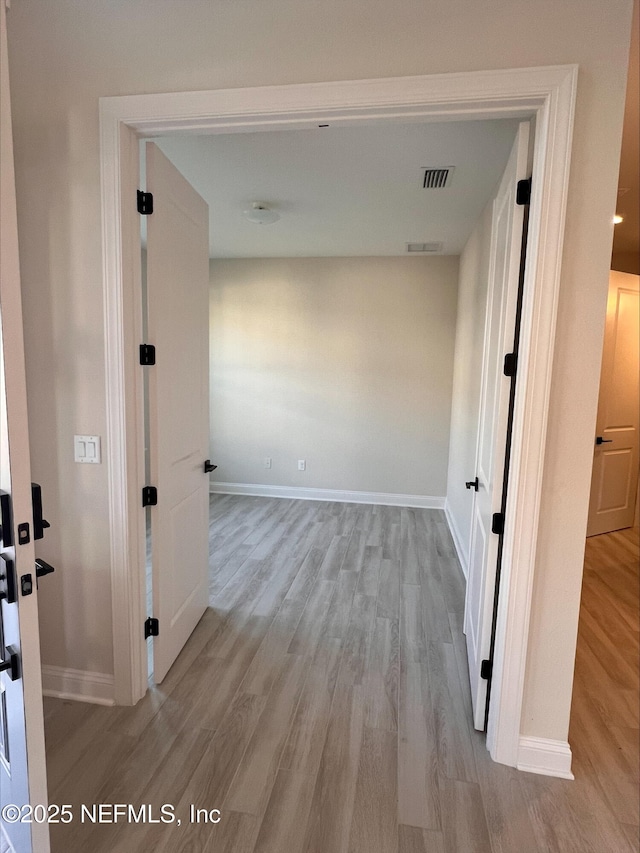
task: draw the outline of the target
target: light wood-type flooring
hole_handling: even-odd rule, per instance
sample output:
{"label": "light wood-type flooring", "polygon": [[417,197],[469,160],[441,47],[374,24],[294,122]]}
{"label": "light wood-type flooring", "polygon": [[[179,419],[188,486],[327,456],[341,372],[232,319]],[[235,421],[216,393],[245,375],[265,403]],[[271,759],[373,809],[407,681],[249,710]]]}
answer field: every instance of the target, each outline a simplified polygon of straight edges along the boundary
{"label": "light wood-type flooring", "polygon": [[[490,761],[482,734],[473,730],[462,620],[463,579],[441,511],[217,495],[211,505],[211,606],[162,685],[155,688],[134,708],[108,708],[53,699],[44,700],[51,802],[73,804],[77,819],[67,826],[52,826],[53,853],[407,853],[631,853],[638,850],[638,599],[637,532],[628,531],[589,540],[571,735],[576,780],[572,782],[520,772]],[[161,804],[172,804],[182,825],[144,824],[93,825],[79,821],[80,803],[152,804],[157,819]],[[220,824],[189,823],[189,805],[222,811]]]}

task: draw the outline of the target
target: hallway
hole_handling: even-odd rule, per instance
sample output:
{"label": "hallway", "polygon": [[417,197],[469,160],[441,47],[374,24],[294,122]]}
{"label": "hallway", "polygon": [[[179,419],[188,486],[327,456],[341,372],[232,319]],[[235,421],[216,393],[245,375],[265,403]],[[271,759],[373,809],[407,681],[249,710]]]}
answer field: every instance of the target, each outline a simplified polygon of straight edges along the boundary
{"label": "hallway", "polygon": [[[50,802],[73,804],[75,821],[52,827],[53,853],[137,853],[142,851],[240,853],[564,853],[632,853],[637,850],[637,799],[632,797],[637,756],[637,532],[612,534],[617,549],[612,559],[601,536],[588,544],[571,741],[574,752],[574,782],[531,775],[491,762],[481,733],[473,731],[462,621],[464,599],[463,580],[442,511],[231,496],[211,498],[211,606],[161,687],[155,688],[134,708],[108,708],[46,698],[45,703]],[[152,803],[156,820],[161,804],[172,804],[182,825],[142,824],[93,825],[79,820],[81,803]],[[189,805],[222,811],[220,824],[189,823]]]}

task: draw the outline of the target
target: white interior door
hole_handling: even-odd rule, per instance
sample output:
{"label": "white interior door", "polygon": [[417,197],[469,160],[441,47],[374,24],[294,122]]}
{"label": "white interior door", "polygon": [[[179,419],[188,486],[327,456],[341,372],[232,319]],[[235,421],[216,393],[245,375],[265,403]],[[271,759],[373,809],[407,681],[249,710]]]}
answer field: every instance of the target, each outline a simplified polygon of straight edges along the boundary
{"label": "white interior door", "polygon": [[503,374],[504,355],[513,349],[524,209],[516,201],[517,183],[527,178],[529,123],[521,123],[493,207],[489,275],[483,356],[480,412],[476,459],[476,473],[478,484],[473,506],[469,565],[464,618],[475,728],[484,729],[487,682],[481,675],[482,661],[489,658],[499,536],[491,532],[493,515],[501,510],[510,385],[511,380]]}
{"label": "white interior door", "polygon": [[147,222],[147,294],[149,343],[156,346],[156,363],[149,370],[149,403],[150,475],[158,493],[157,505],[152,508],[152,574],[154,615],[159,621],[159,635],[154,638],[154,679],[160,684],[208,605],[208,561],[209,475],[203,470],[209,447],[209,251],[208,206],[154,143],[146,144],[146,187],[153,195],[154,209]]}
{"label": "white interior door", "polygon": [[[7,51],[6,12],[4,0],[0,0],[0,392],[0,483],[5,509],[0,540],[0,657],[3,662],[14,660],[17,667],[0,672],[0,806],[2,810],[1,849],[8,841],[17,853],[49,853],[49,836],[46,823],[16,821],[16,805],[27,818],[29,804],[47,807],[47,795],[40,662],[37,592],[35,582],[32,508],[22,316],[19,269],[16,207]],[[31,593],[17,581],[25,574],[34,580]],[[18,535],[18,525],[29,524],[29,537]]]}
{"label": "white interior door", "polygon": [[610,280],[598,409],[596,437],[587,535],[591,536],[633,526],[638,483],[639,373],[639,276],[611,271]]}

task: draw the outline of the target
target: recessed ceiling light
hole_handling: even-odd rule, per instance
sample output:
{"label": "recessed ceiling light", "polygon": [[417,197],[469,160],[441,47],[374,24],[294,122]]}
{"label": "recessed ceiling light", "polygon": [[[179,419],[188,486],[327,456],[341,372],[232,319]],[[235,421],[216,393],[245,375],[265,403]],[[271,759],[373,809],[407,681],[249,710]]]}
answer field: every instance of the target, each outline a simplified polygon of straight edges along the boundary
{"label": "recessed ceiling light", "polygon": [[620,215],[616,214],[613,218],[613,224],[619,224],[623,222],[623,217]]}
{"label": "recessed ceiling light", "polygon": [[280,219],[280,215],[265,204],[258,202],[253,202],[250,208],[243,211],[243,216],[252,223],[262,225],[274,223]]}

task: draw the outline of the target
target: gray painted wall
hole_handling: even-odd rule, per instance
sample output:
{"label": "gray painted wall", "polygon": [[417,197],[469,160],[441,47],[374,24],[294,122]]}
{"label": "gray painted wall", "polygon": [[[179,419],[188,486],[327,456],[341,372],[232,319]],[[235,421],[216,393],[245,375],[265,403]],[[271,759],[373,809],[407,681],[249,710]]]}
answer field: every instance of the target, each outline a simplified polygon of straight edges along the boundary
{"label": "gray painted wall", "polygon": [[[437,496],[445,496],[446,484],[456,311],[458,257],[309,258],[211,260],[211,453],[219,467],[214,478],[226,482]],[[297,471],[297,459],[306,459],[306,471]],[[265,469],[264,457],[272,457],[272,469]]]}

